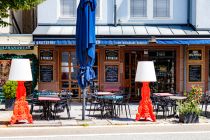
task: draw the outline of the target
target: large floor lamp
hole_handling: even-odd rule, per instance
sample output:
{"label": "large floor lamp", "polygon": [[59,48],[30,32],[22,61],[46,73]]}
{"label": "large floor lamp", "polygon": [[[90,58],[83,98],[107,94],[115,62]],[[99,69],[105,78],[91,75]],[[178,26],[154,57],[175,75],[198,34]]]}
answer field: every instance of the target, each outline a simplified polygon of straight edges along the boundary
{"label": "large floor lamp", "polygon": [[140,102],[139,101],[138,113],[136,115],[136,121],[140,120],[141,119],[145,119],[145,120],[149,119],[153,121],[156,121],[156,118],[153,112],[153,108],[152,103],[150,97],[150,91],[149,82],[154,82],[156,81],[156,77],[155,72],[154,65],[153,61],[139,61],[138,63],[135,80],[137,82],[142,82],[143,84],[141,91],[141,96],[142,98]]}
{"label": "large floor lamp", "polygon": [[24,82],[27,81],[32,81],[32,75],[31,71],[30,60],[28,59],[12,59],[10,71],[9,76],[9,80],[16,81],[18,81],[15,104],[14,106],[13,115],[10,122],[12,124],[16,123],[18,121],[22,120],[26,120],[30,123],[34,122],[33,121],[31,113],[30,115],[30,110],[28,106],[28,102],[24,99],[26,99],[26,89],[24,85]]}

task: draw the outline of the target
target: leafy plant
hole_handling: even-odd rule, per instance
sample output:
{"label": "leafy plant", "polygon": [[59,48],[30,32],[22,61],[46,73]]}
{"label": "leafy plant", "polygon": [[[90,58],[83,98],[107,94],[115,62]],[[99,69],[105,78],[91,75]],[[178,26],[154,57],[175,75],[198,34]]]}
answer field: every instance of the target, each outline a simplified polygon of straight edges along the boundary
{"label": "leafy plant", "polygon": [[11,99],[16,97],[16,93],[17,85],[18,85],[16,81],[7,81],[3,86],[2,88],[3,94],[4,95],[6,99]]}
{"label": "leafy plant", "polygon": [[202,94],[202,88],[198,86],[192,86],[192,88],[190,92],[186,95],[187,97],[186,101],[182,103],[180,102],[178,105],[178,110],[180,115],[193,114],[200,115],[201,109],[199,107],[200,101]]}

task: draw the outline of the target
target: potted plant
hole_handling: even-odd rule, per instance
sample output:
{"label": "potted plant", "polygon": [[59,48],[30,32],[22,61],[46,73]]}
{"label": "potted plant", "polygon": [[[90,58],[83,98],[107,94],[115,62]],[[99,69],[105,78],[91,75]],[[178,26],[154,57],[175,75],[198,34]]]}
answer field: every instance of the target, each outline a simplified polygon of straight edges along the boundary
{"label": "potted plant", "polygon": [[13,110],[15,100],[16,94],[17,82],[15,81],[7,81],[3,86],[2,88],[3,94],[5,98],[5,110]]}
{"label": "potted plant", "polygon": [[198,86],[192,86],[192,88],[188,94],[186,95],[187,97],[186,101],[182,102],[184,103],[179,103],[178,105],[179,117],[179,121],[183,123],[198,123],[199,121],[199,116],[201,112],[201,110],[199,106],[201,97],[202,95],[202,88]]}

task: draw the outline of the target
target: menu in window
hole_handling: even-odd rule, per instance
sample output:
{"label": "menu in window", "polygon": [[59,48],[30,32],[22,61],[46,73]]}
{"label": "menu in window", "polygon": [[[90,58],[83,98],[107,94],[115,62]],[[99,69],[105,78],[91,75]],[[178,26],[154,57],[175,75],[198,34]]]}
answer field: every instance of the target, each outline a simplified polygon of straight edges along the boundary
{"label": "menu in window", "polygon": [[40,81],[43,82],[49,82],[53,81],[53,65],[40,65]]}
{"label": "menu in window", "polygon": [[105,68],[105,82],[118,82],[118,65],[106,65]]}
{"label": "menu in window", "polygon": [[201,73],[202,75],[201,70],[201,65],[189,65],[189,82],[201,82]]}
{"label": "menu in window", "polygon": [[189,57],[189,60],[202,60],[202,50],[189,50],[189,55],[188,53]]}
{"label": "menu in window", "polygon": [[40,50],[40,60],[50,61],[53,60],[53,50]]}

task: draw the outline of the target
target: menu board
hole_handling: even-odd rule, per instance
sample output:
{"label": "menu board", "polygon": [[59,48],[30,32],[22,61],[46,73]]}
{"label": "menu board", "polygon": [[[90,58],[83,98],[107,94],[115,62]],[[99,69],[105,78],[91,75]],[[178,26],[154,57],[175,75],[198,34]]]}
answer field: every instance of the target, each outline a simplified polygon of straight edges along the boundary
{"label": "menu board", "polygon": [[118,50],[105,50],[105,59],[108,60],[118,60],[118,56],[119,54]]}
{"label": "menu board", "polygon": [[202,50],[189,50],[189,55],[188,53],[189,57],[189,60],[202,60]]}
{"label": "menu board", "polygon": [[201,70],[201,65],[189,65],[189,82],[201,82],[201,73],[202,75]]}
{"label": "menu board", "polygon": [[43,82],[49,82],[53,81],[53,65],[40,65],[40,81]]}
{"label": "menu board", "polygon": [[40,50],[40,60],[44,60],[49,61],[53,60],[53,50]]}
{"label": "menu board", "polygon": [[118,65],[106,65],[105,68],[105,82],[118,82]]}

